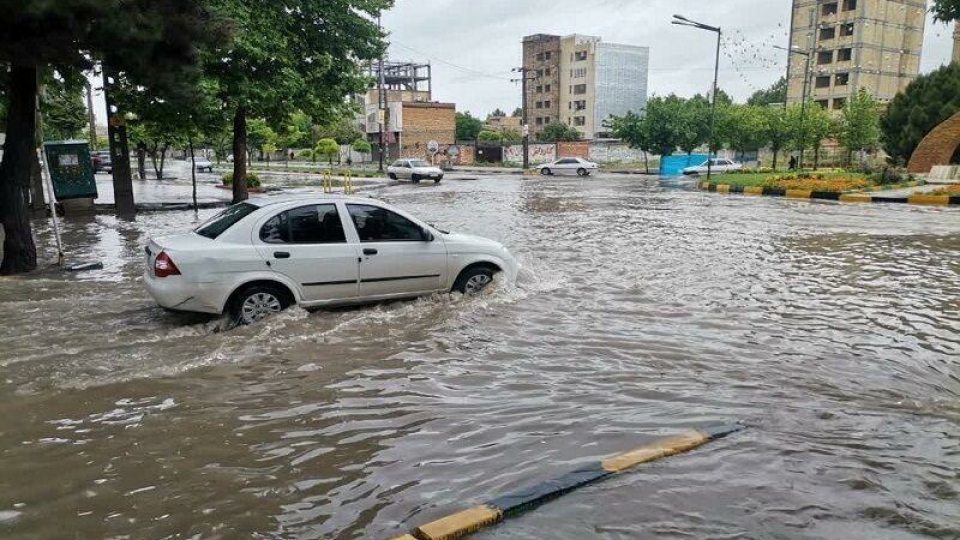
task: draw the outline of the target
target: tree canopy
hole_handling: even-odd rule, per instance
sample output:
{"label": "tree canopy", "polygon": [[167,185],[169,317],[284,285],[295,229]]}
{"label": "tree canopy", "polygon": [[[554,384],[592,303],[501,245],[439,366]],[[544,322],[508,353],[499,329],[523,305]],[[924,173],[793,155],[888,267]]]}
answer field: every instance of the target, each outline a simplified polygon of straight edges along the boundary
{"label": "tree canopy", "polygon": [[933,72],[919,77],[893,99],[880,121],[883,147],[887,154],[896,162],[907,163],[924,137],[940,124],[960,111],[960,65],[952,64],[940,68]]}
{"label": "tree canopy", "polygon": [[843,148],[851,154],[863,150],[873,150],[878,144],[880,140],[880,131],[879,122],[880,112],[878,102],[862,87],[858,92],[849,98],[845,104],[837,130],[838,140]]}
{"label": "tree canopy", "polygon": [[582,135],[580,131],[559,121],[555,121],[545,125],[539,134],[538,139],[541,142],[559,142],[578,141],[582,139]]}
{"label": "tree canopy", "polygon": [[473,116],[468,112],[457,112],[455,117],[456,127],[456,139],[461,141],[476,140],[483,129],[483,123],[480,119]]}
{"label": "tree canopy", "polygon": [[942,22],[950,22],[960,19],[960,0],[934,0],[931,10],[934,14],[937,21]]}
{"label": "tree canopy", "polygon": [[781,104],[786,103],[787,95],[787,81],[786,77],[782,77],[768,88],[758,90],[751,95],[747,101],[747,105],[758,106],[766,106],[774,104]]}

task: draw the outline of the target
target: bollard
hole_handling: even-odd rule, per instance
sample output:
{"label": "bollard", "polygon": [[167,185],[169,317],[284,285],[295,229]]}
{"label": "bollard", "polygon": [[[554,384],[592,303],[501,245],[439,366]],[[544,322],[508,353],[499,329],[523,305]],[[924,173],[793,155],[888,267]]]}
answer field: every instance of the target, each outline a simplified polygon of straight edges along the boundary
{"label": "bollard", "polygon": [[353,175],[351,170],[347,170],[344,174],[344,194],[353,194],[353,182],[352,184]]}
{"label": "bollard", "polygon": [[323,173],[323,193],[332,193],[333,189],[332,176],[330,170],[324,170]]}

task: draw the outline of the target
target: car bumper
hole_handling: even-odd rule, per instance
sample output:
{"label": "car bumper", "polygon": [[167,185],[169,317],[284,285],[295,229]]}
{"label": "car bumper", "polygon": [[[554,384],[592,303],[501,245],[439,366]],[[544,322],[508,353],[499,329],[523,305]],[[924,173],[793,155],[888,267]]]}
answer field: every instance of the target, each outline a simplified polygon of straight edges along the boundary
{"label": "car bumper", "polygon": [[148,274],[143,279],[146,290],[159,306],[172,310],[214,314],[221,314],[224,301],[223,292],[209,285],[188,282],[181,276],[174,276],[160,279]]}

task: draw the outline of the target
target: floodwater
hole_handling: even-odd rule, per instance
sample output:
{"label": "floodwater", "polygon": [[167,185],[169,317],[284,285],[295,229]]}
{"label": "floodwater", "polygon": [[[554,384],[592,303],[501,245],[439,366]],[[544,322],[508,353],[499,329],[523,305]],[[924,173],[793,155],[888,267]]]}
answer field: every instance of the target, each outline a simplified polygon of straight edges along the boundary
{"label": "floodwater", "polygon": [[750,429],[726,439],[585,488],[474,536],[479,539],[955,539],[960,537],[960,211],[954,209],[821,203],[707,194],[649,179],[607,177],[588,180],[490,177],[479,180],[388,187],[378,195],[444,228],[490,236],[510,246],[525,267],[518,282],[478,298],[443,296],[371,307],[312,313],[295,309],[259,326],[220,333],[218,320],[167,313],[153,306],[139,284],[142,247],[149,235],[185,229],[211,212],[143,214],[132,224],[106,216],[66,224],[70,261],[104,260],[104,270],[71,276],[47,269],[35,276],[0,280],[0,533],[3,539],[383,539],[492,497],[662,436],[710,422],[740,420]]}

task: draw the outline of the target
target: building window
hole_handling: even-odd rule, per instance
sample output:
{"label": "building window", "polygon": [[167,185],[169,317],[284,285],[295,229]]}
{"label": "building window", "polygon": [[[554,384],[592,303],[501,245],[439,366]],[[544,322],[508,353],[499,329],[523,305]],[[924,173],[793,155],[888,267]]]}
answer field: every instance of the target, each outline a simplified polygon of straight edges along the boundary
{"label": "building window", "polygon": [[539,101],[537,103],[536,101],[535,108],[538,109],[542,109],[543,107],[543,102]]}
{"label": "building window", "polygon": [[578,117],[574,117],[574,126],[585,126],[586,124],[586,118],[583,116],[576,116]]}
{"label": "building window", "polygon": [[552,88],[553,87],[549,84],[547,85],[545,85],[544,90],[545,92],[550,93]]}
{"label": "building window", "polygon": [[857,9],[857,0],[844,0],[843,3],[843,11],[853,11]]}
{"label": "building window", "polygon": [[547,67],[544,72],[547,77],[548,75],[548,78],[551,74],[551,68]]}
{"label": "building window", "polygon": [[823,99],[825,100],[817,100],[816,103],[819,106],[823,109],[827,109],[829,104],[829,100]]}
{"label": "building window", "polygon": [[835,79],[834,84],[837,86],[845,86],[849,84],[849,73],[839,73],[835,75]]}
{"label": "building window", "polygon": [[576,95],[581,95],[586,93],[587,89],[585,84],[581,84],[573,86],[573,91],[572,93]]}
{"label": "building window", "polygon": [[540,53],[536,54],[536,61],[543,61],[544,59],[544,53]]}
{"label": "building window", "polygon": [[846,103],[846,98],[837,98],[833,100],[833,109],[836,110],[841,110],[845,107]]}
{"label": "building window", "polygon": [[822,16],[827,16],[836,15],[838,12],[838,2],[830,2],[832,3],[827,3],[822,6]]}
{"label": "building window", "polygon": [[850,22],[852,23],[847,23],[840,26],[840,36],[845,37],[854,36],[854,23]]}
{"label": "building window", "polygon": [[544,70],[542,69],[538,69],[536,72],[537,79],[538,78],[542,78],[544,75]]}
{"label": "building window", "polygon": [[831,64],[833,61],[833,51],[822,51],[818,53],[817,60],[817,65]]}
{"label": "building window", "polygon": [[830,88],[830,76],[817,76],[815,83],[815,88]]}
{"label": "building window", "polygon": [[536,93],[542,93],[544,89],[542,85],[538,85],[537,87],[536,85]]}
{"label": "building window", "polygon": [[551,108],[552,102],[550,101],[544,101],[544,108],[548,108],[547,109]]}
{"label": "building window", "polygon": [[587,104],[585,100],[581,100],[573,102],[574,109],[578,111],[585,110],[587,106]]}
{"label": "building window", "polygon": [[551,60],[552,58],[552,52],[545,52],[544,55],[544,59],[547,60]]}
{"label": "building window", "polygon": [[587,55],[588,55],[587,51],[579,51],[575,53],[575,61],[583,61],[587,60]]}
{"label": "building window", "polygon": [[836,61],[841,62],[851,61],[852,57],[852,48],[845,48],[837,50],[838,56]]}
{"label": "building window", "polygon": [[543,125],[543,118],[541,117],[537,117],[536,120],[536,125],[541,126]]}
{"label": "building window", "polygon": [[821,41],[834,39],[836,36],[836,27],[831,27],[827,28],[822,28],[820,31],[820,39]]}

